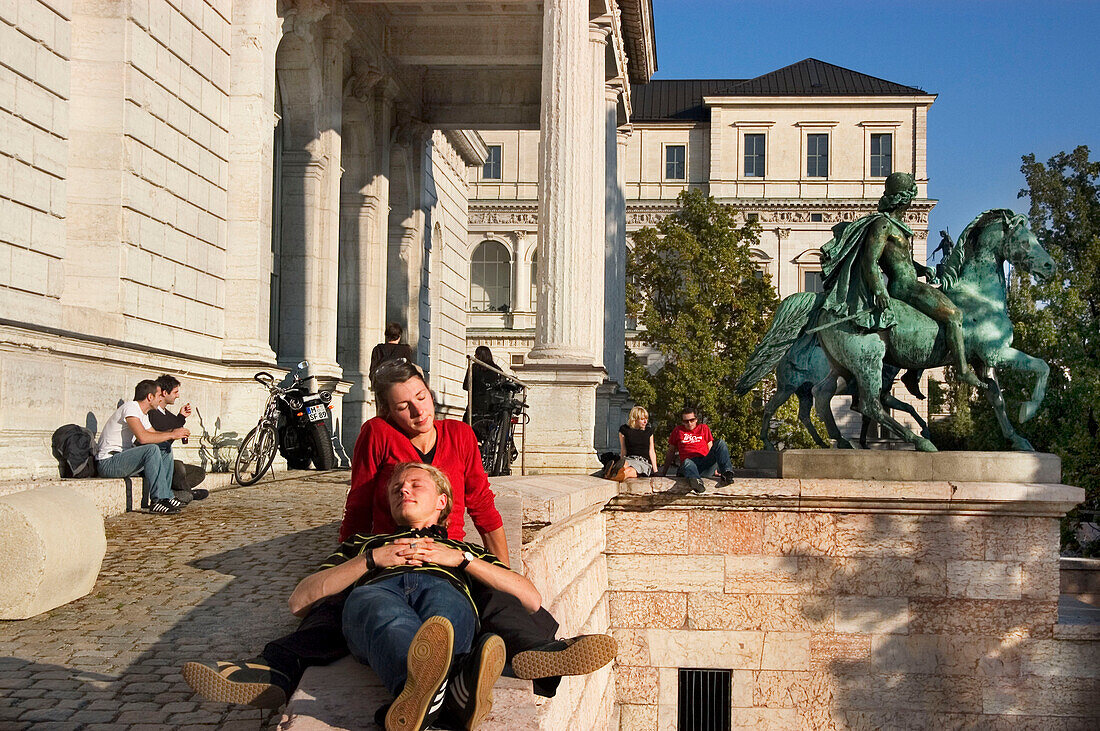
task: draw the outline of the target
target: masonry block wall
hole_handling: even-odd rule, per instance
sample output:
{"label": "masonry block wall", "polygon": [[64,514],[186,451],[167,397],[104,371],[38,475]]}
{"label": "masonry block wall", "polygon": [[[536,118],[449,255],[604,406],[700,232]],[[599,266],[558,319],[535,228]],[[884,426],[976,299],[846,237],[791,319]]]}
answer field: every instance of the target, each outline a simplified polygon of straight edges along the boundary
{"label": "masonry block wall", "polygon": [[[130,398],[137,379],[174,371],[188,379],[186,399],[202,407],[209,431],[231,405],[251,414],[258,411],[259,392],[234,395],[220,387],[227,370],[218,366],[224,334],[227,193],[230,0],[140,0],[104,3],[93,0],[22,0],[0,4],[0,305],[4,313],[0,371],[0,478],[57,474],[48,446],[49,433],[66,421],[97,428],[122,399]],[[222,431],[245,425],[221,423]]]}
{"label": "masonry block wall", "polygon": [[55,323],[58,317],[65,241],[66,190],[64,182],[67,174],[69,126],[68,118],[70,38],[68,22],[72,5],[66,0],[0,3],[0,290],[6,303],[4,317],[45,325]]}
{"label": "masonry block wall", "polygon": [[[1021,516],[1029,509],[1014,501],[981,513],[913,506],[884,509],[797,508],[766,496],[770,488],[756,485],[754,501],[735,496],[618,498],[606,509],[610,623],[620,648],[616,673],[622,729],[677,728],[677,668],[731,669],[733,728],[1083,728],[1095,721],[1100,643],[1064,639],[1057,621],[1058,575],[1058,522],[1050,515]],[[868,485],[868,496],[886,488]]]}
{"label": "masonry block wall", "polygon": [[468,225],[469,168],[443,132],[435,131],[431,141],[431,174],[425,179],[431,183],[425,199],[435,202],[429,208],[430,232],[426,232],[430,246],[424,261],[424,280],[429,284],[421,294],[421,312],[428,314],[421,328],[422,345],[430,332],[430,359],[432,384],[444,407],[451,407],[453,414],[459,414],[466,401],[466,392],[462,389],[466,366],[466,302],[468,295],[468,278],[466,242]]}
{"label": "masonry block wall", "polygon": [[121,305],[127,340],[161,343],[164,348],[193,355],[218,357],[225,330],[226,208],[229,146],[230,0],[180,1],[150,0],[130,3],[131,15],[125,22],[124,97],[122,104],[122,222]]}
{"label": "masonry block wall", "polygon": [[[605,556],[605,520],[598,504],[581,510],[565,519],[542,528],[534,539],[524,544],[522,551],[523,570],[542,594],[544,607],[560,621],[559,636],[567,637],[608,631],[607,574]],[[555,697],[545,702],[537,710],[537,727],[544,729],[588,728],[610,728],[614,717],[615,689],[610,666],[588,676],[564,678]],[[526,478],[530,481],[550,478]],[[594,482],[594,478],[576,478]]]}

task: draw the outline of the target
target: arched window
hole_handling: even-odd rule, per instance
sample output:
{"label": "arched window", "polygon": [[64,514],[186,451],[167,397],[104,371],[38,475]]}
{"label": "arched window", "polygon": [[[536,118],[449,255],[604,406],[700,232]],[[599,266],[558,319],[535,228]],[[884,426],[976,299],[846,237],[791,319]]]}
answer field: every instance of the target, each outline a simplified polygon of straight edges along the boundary
{"label": "arched window", "polygon": [[471,258],[469,311],[490,311],[499,310],[503,306],[511,307],[511,259],[507,248],[501,243],[487,239],[478,245]]}

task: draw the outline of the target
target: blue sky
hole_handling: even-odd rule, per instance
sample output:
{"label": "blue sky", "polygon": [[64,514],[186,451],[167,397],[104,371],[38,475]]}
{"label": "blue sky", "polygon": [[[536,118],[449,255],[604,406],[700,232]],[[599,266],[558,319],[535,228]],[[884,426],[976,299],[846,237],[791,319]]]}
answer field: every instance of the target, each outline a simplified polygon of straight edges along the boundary
{"label": "blue sky", "polygon": [[929,242],[934,247],[939,241],[938,231],[946,226],[956,236],[970,219],[987,208],[1006,207],[1025,213],[1029,203],[1015,194],[1024,186],[1020,157],[1033,151],[1043,162],[1056,153],[1086,143],[1095,159],[1100,156],[1100,0],[973,0],[905,2],[850,0],[653,0],[657,42],[658,78],[750,78],[810,57],[939,94],[929,113],[929,196],[940,201],[931,214]]}

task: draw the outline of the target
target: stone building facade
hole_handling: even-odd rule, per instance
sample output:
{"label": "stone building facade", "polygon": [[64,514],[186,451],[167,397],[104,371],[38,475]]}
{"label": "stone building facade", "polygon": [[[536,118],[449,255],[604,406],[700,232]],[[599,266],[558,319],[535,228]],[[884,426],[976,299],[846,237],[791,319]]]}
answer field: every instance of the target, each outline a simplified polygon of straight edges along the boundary
{"label": "stone building facade", "polygon": [[[874,211],[887,174],[901,170],[915,175],[919,192],[905,219],[914,232],[914,258],[925,261],[928,215],[936,201],[928,198],[927,152],[927,113],[936,95],[813,59],[808,59],[752,79],[655,80],[631,90],[631,124],[618,131],[619,171],[626,200],[626,233],[654,224],[676,209],[675,200],[682,190],[699,189],[760,222],[763,231],[753,252],[760,270],[770,276],[780,297],[820,286],[819,247],[831,237],[831,227]],[[536,245],[539,138],[530,131],[482,131],[491,162],[473,171],[468,252],[471,269],[468,346],[488,345],[512,366],[524,363],[538,310],[535,283],[539,270]],[[633,331],[626,334],[633,348],[655,367],[656,357]],[[622,417],[615,413],[606,418],[605,442],[617,450],[615,434]],[[913,399],[901,389],[898,398]]]}
{"label": "stone building facade", "polygon": [[481,167],[488,151],[474,128],[528,129],[545,140],[539,168],[571,185],[544,189],[539,249],[547,262],[543,309],[532,338],[533,402],[546,389],[583,406],[550,448],[531,445],[533,455],[590,452],[595,387],[604,381],[603,332],[582,315],[595,280],[574,288],[576,263],[604,256],[603,234],[587,235],[605,214],[607,193],[606,142],[628,120],[630,83],[645,83],[656,68],[650,4],[641,0],[554,0],[480,4],[321,0],[23,0],[0,4],[0,457],[0,478],[45,475],[55,469],[48,448],[51,430],[70,421],[97,427],[141,378],[176,373],[202,419],[192,418],[191,457],[204,459],[245,433],[260,413],[264,393],[250,377],[309,360],[317,382],[339,393],[338,423],[348,450],[361,422],[375,413],[364,384],[370,352],[388,320],[403,323],[446,413],[462,410],[466,335],[465,273],[470,166]]}

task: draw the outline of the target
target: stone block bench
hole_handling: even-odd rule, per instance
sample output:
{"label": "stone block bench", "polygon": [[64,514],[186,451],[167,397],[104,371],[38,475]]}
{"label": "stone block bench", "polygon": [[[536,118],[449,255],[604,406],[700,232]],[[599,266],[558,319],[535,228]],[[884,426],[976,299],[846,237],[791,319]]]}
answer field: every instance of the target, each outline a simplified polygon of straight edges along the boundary
{"label": "stone block bench", "polygon": [[[609,631],[603,505],[618,493],[618,483],[589,476],[550,475],[523,477],[517,476],[490,479],[509,542],[512,566],[529,577],[542,594],[543,604],[560,623],[559,637]],[[493,711],[481,729],[511,731],[609,728],[615,714],[615,686],[610,665],[588,676],[564,678],[554,698],[542,698],[533,694],[530,682],[502,677],[494,688]],[[329,729],[372,729],[375,710],[390,699],[372,671],[349,657],[329,666],[309,668],[288,704],[279,728],[285,731],[323,731]],[[478,535],[467,522],[467,536]]]}
{"label": "stone block bench", "polygon": [[0,619],[25,619],[65,604],[87,594],[93,587],[106,551],[103,518],[97,505],[81,492],[67,487],[51,485],[0,496]]}

